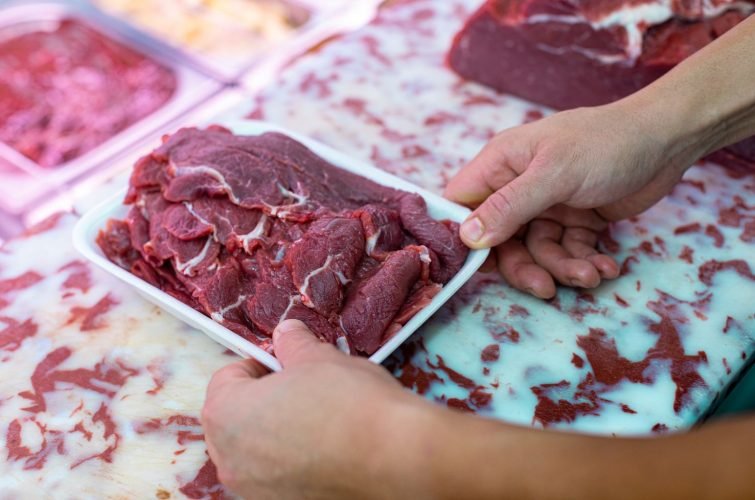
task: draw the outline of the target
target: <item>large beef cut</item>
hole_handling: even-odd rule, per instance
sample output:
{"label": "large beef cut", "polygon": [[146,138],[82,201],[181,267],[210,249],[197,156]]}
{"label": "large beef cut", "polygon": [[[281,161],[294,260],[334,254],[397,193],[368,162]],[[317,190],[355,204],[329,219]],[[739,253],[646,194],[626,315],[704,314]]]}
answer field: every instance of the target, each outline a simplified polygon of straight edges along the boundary
{"label": "large beef cut", "polygon": [[349,352],[370,355],[422,308],[463,265],[468,251],[459,238],[457,224],[430,218],[424,200],[417,195],[389,188],[334,167],[291,138],[275,133],[253,136],[237,136],[217,126],[206,130],[184,129],[167,138],[162,146],[136,163],[125,202],[132,206],[125,220],[111,220],[97,238],[100,246],[109,259],[269,351],[272,331],[283,319],[299,319],[306,323],[315,334]]}
{"label": "large beef cut", "polygon": [[[755,11],[754,0],[488,0],[472,17],[456,37],[448,57],[449,65],[464,78],[482,83],[498,90],[558,109],[605,104],[633,93],[660,77],[684,59],[715,39]],[[755,163],[755,137],[728,148],[716,158]]]}

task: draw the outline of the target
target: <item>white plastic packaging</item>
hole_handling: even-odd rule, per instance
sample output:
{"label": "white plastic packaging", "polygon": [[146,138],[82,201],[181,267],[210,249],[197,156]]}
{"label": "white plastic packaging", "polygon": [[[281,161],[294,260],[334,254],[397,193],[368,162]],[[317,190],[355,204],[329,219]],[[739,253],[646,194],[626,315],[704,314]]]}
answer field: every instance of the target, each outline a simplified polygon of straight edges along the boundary
{"label": "white plastic packaging", "polygon": [[[76,225],[73,235],[74,246],[81,254],[93,263],[131,286],[146,299],[206,334],[214,340],[243,357],[252,357],[272,370],[279,371],[282,365],[273,356],[194,309],[116,265],[107,259],[96,243],[96,237],[108,220],[125,218],[128,208],[122,204],[123,193],[88,211]],[[353,158],[316,141],[268,123],[245,120],[220,124],[239,135],[257,135],[272,131],[281,132],[295,139],[335,166],[362,176],[380,184],[421,195],[426,201],[429,214],[436,219],[447,219],[462,223],[470,213],[468,209],[385,172],[365,162]],[[373,363],[381,363],[427,320],[466,283],[486,260],[489,250],[471,250],[462,268],[443,288],[426,307],[421,310],[394,336],[369,358]]]}

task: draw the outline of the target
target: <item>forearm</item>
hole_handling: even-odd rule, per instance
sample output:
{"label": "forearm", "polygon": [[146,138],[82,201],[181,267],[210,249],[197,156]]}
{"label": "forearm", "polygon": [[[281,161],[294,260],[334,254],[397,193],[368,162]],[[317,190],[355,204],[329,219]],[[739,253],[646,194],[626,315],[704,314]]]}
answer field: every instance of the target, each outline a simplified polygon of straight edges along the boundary
{"label": "forearm", "polygon": [[436,453],[425,457],[424,469],[415,473],[427,479],[428,498],[577,498],[584,499],[665,497],[670,498],[729,498],[748,497],[755,489],[755,457],[752,452],[755,442],[754,422],[750,419],[715,424],[690,433],[652,439],[630,439],[593,437],[520,428],[492,421],[455,414],[435,430],[446,430],[431,437],[432,442],[426,443]]}
{"label": "forearm", "polygon": [[755,134],[755,16],[751,16],[711,44],[687,59],[666,75],[641,91],[617,103],[631,114],[639,115],[647,132],[668,145],[668,160],[673,163],[686,163],[683,168],[705,155]]}

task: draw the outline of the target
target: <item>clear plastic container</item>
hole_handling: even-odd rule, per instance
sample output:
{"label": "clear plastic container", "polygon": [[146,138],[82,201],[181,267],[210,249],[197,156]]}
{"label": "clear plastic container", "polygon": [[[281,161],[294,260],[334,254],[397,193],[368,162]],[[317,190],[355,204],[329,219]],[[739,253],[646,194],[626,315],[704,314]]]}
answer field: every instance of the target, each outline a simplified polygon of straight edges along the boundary
{"label": "clear plastic container", "polygon": [[143,55],[170,70],[176,78],[176,87],[170,98],[160,107],[146,116],[132,123],[88,151],[73,159],[51,167],[44,167],[5,144],[0,144],[0,209],[15,213],[21,213],[32,207],[41,199],[49,195],[52,190],[65,188],[65,184],[84,175],[136,141],[183,114],[219,91],[224,85],[189,65],[181,54],[125,24],[102,14],[86,3],[77,1],[60,2],[12,2],[0,3],[0,35],[8,40],[26,33],[54,29],[64,20],[72,20],[83,25],[104,37]]}
{"label": "clear plastic container", "polygon": [[[93,4],[106,13],[126,21],[184,52],[200,68],[227,82],[234,82],[251,67],[272,57],[289,54],[292,47],[311,47],[337,32],[344,18],[352,18],[354,13],[374,10],[374,0],[353,1],[347,0],[223,0],[214,1],[178,0],[169,2],[162,0],[93,0]],[[356,27],[350,23],[347,27]]]}

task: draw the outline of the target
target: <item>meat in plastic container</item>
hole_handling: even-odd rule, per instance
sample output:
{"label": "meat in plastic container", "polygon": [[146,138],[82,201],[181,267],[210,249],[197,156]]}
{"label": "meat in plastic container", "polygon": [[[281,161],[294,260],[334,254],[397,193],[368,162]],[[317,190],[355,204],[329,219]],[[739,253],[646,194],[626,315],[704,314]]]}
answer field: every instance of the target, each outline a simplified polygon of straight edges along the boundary
{"label": "meat in plastic container", "polygon": [[0,5],[0,64],[5,68],[0,80],[0,142],[0,157],[8,167],[0,172],[1,180],[26,173],[33,179],[43,179],[19,191],[10,183],[0,182],[0,207],[15,213],[28,209],[48,192],[86,174],[135,141],[180,116],[221,89],[220,83],[186,64],[179,53],[123,23],[103,15],[87,3],[73,0],[69,2],[11,2]]}
{"label": "meat in plastic container", "polygon": [[124,20],[180,50],[198,67],[227,82],[233,82],[253,66],[270,58],[284,58],[296,52],[306,50],[334,34],[356,28],[369,20],[376,4],[373,0],[356,1],[346,0],[221,0],[210,2],[198,2],[190,0],[93,0],[93,4],[103,12]]}
{"label": "meat in plastic container", "polygon": [[[122,204],[125,191],[87,212],[76,225],[73,235],[74,245],[81,254],[96,265],[131,286],[146,299],[203,332],[213,339],[241,356],[254,358],[272,370],[280,370],[281,366],[275,357],[196,310],[146,282],[110,261],[104,254],[96,242],[97,235],[110,219],[123,219],[130,208]],[[350,157],[323,144],[271,124],[255,121],[236,121],[220,124],[238,135],[257,135],[269,132],[280,132],[298,141],[327,161],[337,167],[389,187],[418,194],[425,199],[429,215],[436,219],[445,219],[461,223],[471,213],[468,209],[385,172],[365,162]],[[382,345],[369,359],[376,363],[382,362],[396,349],[470,279],[488,257],[489,250],[471,250],[459,272],[450,279],[428,305],[415,314],[399,331]]]}

